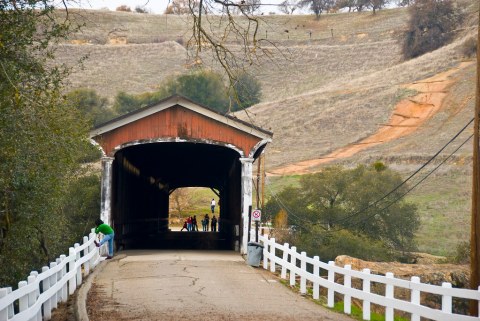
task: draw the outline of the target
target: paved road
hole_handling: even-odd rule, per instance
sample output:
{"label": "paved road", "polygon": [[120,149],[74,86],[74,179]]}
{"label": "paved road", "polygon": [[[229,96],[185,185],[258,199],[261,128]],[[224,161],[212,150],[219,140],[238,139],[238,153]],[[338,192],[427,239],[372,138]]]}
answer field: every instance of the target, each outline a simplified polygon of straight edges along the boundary
{"label": "paved road", "polygon": [[248,266],[238,253],[214,251],[125,251],[116,258],[110,261],[96,277],[88,296],[87,305],[90,321],[150,320],[193,320],[197,321],[206,320],[263,320],[267,321],[306,320],[319,320],[352,321],[348,317],[328,310],[295,293],[279,282],[276,276],[265,270]]}

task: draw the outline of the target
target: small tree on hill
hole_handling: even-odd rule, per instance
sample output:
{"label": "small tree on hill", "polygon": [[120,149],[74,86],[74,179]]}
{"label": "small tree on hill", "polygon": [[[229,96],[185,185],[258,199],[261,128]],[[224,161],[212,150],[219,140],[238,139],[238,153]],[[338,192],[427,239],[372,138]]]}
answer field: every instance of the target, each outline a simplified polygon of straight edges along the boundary
{"label": "small tree on hill", "polygon": [[252,76],[246,73],[243,73],[238,76],[236,81],[233,86],[232,109],[231,111],[236,111],[244,109],[249,107],[260,102],[261,90],[261,86],[258,80]]}
{"label": "small tree on hill", "polygon": [[126,5],[122,5],[118,7],[117,6],[116,11],[130,12],[132,11],[130,7]]}
{"label": "small tree on hill", "polygon": [[321,13],[329,10],[334,7],[336,1],[332,0],[301,0],[297,3],[299,7],[308,7],[310,11],[311,11],[316,15],[316,19],[320,18]]}
{"label": "small tree on hill", "polygon": [[461,20],[461,15],[455,9],[451,0],[416,0],[413,6],[409,8],[410,19],[408,25],[408,29],[405,33],[402,50],[403,55],[405,59],[409,59],[414,58],[439,48],[443,46],[452,40],[454,35],[454,31],[457,25]]}

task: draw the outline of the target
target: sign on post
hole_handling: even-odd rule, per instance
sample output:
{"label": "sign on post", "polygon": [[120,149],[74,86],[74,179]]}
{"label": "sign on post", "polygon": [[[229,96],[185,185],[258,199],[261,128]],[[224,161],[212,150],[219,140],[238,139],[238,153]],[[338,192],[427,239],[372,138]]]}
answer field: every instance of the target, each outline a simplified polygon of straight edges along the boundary
{"label": "sign on post", "polygon": [[261,221],[261,210],[259,209],[255,209],[252,213],[252,221]]}

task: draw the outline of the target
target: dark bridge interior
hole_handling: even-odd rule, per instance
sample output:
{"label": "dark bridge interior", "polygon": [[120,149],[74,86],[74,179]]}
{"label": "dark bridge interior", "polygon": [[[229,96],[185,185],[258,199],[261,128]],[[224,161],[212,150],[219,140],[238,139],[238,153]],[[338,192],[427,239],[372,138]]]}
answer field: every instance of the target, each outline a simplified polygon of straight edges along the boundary
{"label": "dark bridge interior", "polygon": [[[117,246],[128,248],[197,249],[224,249],[233,250],[241,238],[241,203],[241,166],[238,152],[227,147],[200,143],[176,143],[157,143],[141,144],[125,148],[116,153],[112,173],[112,218]],[[173,232],[168,229],[169,207],[169,193],[180,187],[205,187],[212,188],[219,192],[220,207],[219,232]]]}

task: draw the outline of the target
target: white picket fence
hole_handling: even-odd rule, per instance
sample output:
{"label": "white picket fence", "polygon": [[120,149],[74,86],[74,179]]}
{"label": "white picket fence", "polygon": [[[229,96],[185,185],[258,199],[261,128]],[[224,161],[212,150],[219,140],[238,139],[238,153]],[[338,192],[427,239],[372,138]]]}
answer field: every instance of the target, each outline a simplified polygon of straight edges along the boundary
{"label": "white picket fence", "polygon": [[100,261],[99,252],[94,243],[96,235],[93,228],[91,233],[83,238],[83,245],[77,243],[69,249],[69,256],[62,255],[48,266],[44,266],[41,273],[34,271],[31,272],[26,281],[19,282],[18,289],[12,291],[12,288],[0,288],[0,321],[33,321],[50,320],[53,309],[57,308],[58,304],[67,301],[69,295],[72,295],[75,291],[82,283],[83,277],[87,276]]}
{"label": "white picket fence", "polygon": [[[276,243],[274,238],[266,236],[259,236],[259,240],[264,245],[263,254],[263,268],[268,269],[270,264],[270,271],[275,272],[278,267],[281,271],[281,279],[287,279],[287,270],[289,274],[289,281],[291,286],[295,286],[297,281],[297,275],[299,279],[300,293],[307,294],[307,280],[311,283],[313,299],[318,300],[320,295],[320,288],[327,288],[327,306],[333,308],[335,301],[335,293],[343,295],[344,309],[345,314],[351,314],[352,297],[363,301],[363,320],[370,320],[371,314],[371,303],[385,307],[385,321],[394,321],[394,310],[402,311],[410,313],[412,321],[420,321],[421,316],[429,320],[450,321],[465,321],[480,320],[478,317],[456,314],[452,312],[452,298],[458,298],[478,301],[480,309],[480,286],[478,291],[468,289],[452,288],[451,283],[444,283],[440,286],[420,283],[420,277],[412,277],[410,281],[396,278],[395,279],[393,273],[388,273],[384,276],[371,274],[369,268],[362,271],[351,270],[351,266],[347,265],[343,268],[335,265],[333,261],[326,263],[320,261],[318,256],[308,257],[305,252],[298,253],[295,246],[290,247],[287,243],[281,245]],[[421,304],[420,296],[422,292],[441,296],[441,309],[434,309]],[[410,302],[394,297],[395,290],[400,288],[410,292]],[[385,295],[371,293],[371,283],[384,284],[385,290]],[[361,289],[352,288],[352,279],[359,281],[362,285]],[[343,277],[343,284],[335,282],[336,276]],[[275,256],[281,251],[282,256]],[[307,272],[307,266],[311,272]]]}

